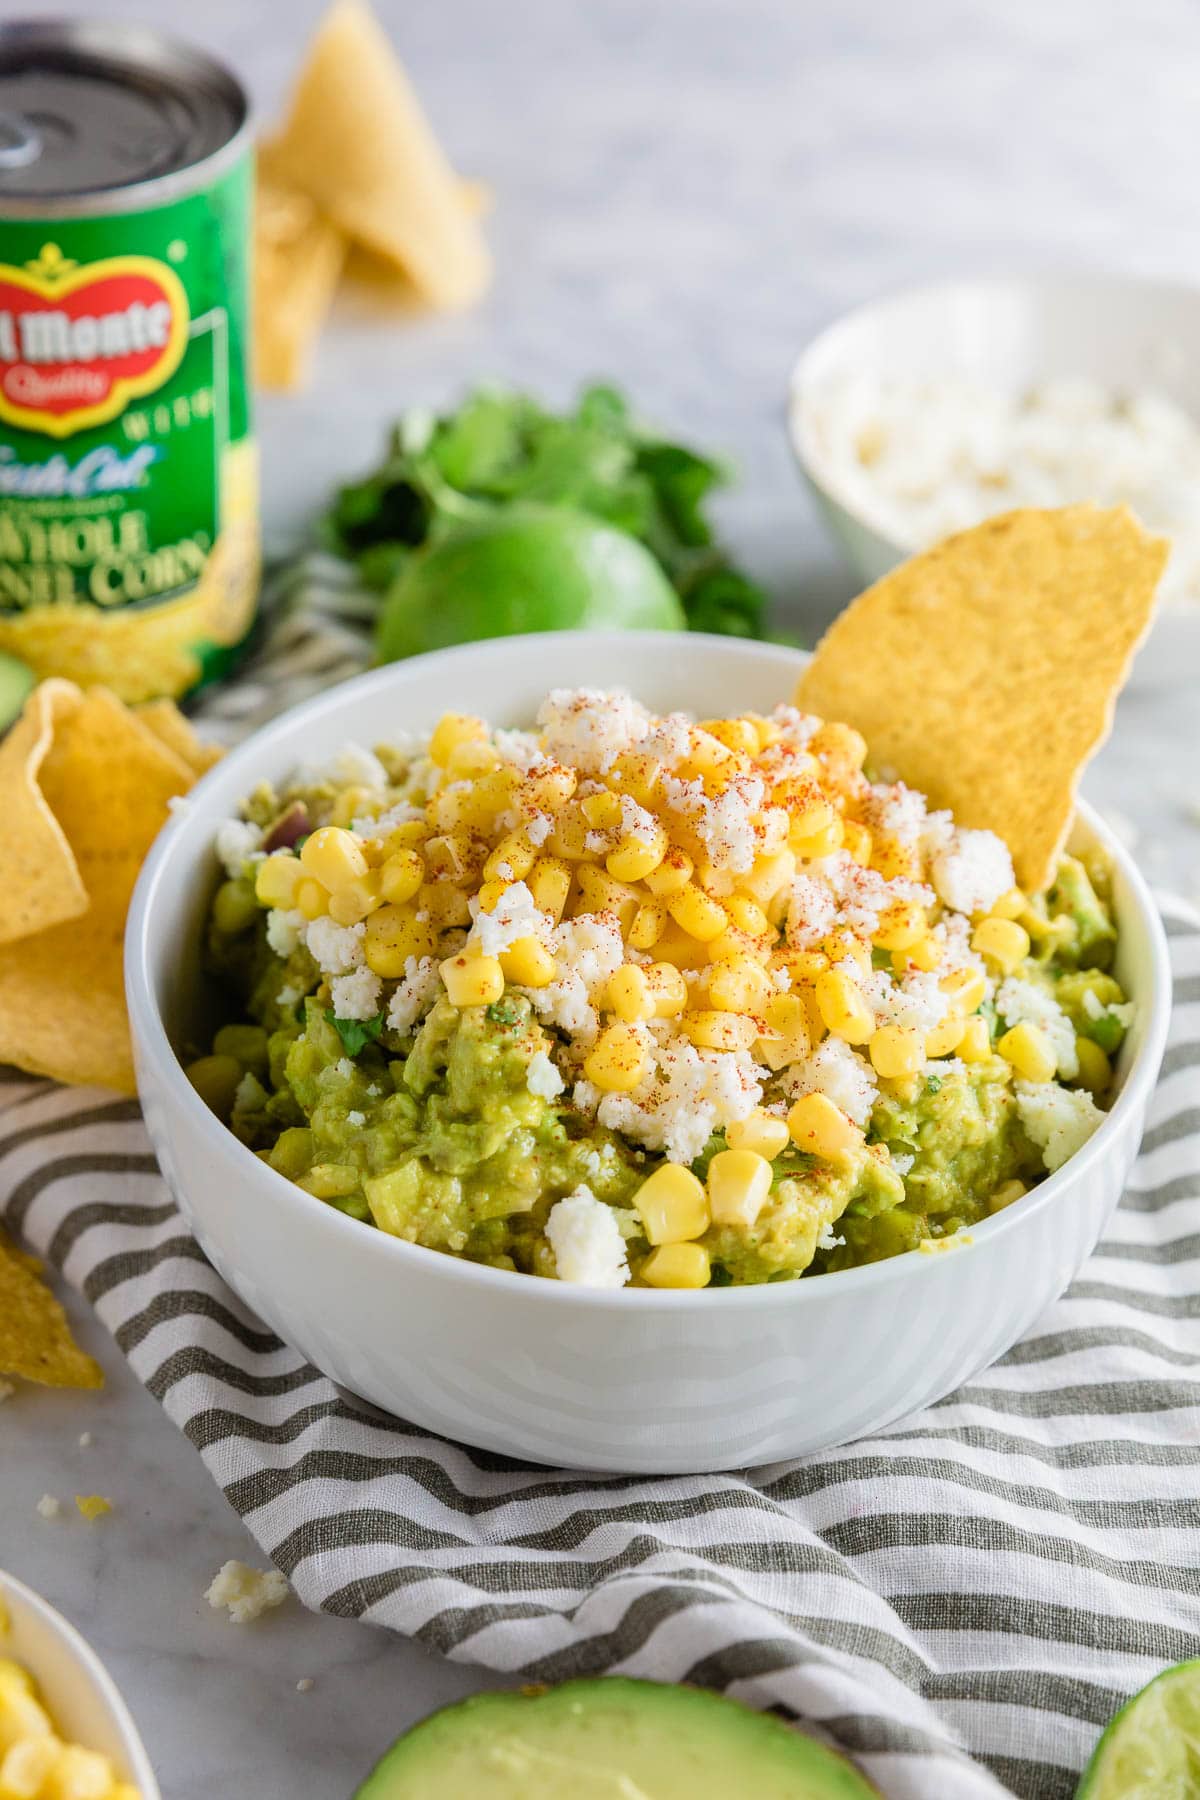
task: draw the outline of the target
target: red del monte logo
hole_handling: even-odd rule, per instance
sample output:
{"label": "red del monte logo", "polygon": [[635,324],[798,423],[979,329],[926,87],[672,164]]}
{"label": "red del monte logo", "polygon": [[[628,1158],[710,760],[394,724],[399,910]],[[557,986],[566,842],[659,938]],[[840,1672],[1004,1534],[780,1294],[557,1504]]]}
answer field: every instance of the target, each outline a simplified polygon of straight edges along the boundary
{"label": "red del monte logo", "polygon": [[162,263],[142,256],[117,256],[81,266],[64,257],[56,244],[46,244],[37,259],[21,269],[0,263],[0,420],[60,438],[116,417],[130,400],[159,388],[177,368],[186,343],[189,318],[187,297],[177,276]]}

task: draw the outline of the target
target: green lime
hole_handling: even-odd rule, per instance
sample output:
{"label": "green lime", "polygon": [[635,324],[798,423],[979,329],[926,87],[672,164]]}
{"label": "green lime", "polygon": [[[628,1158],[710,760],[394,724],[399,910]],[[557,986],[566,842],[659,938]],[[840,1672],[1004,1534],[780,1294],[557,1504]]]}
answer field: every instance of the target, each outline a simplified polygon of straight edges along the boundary
{"label": "green lime", "polygon": [[1113,1718],[1100,1740],[1077,1789],[1076,1800],[1195,1800],[1200,1794],[1200,1660],[1188,1660],[1165,1670],[1131,1699]]}
{"label": "green lime", "polygon": [[26,664],[4,652],[0,652],[0,731],[6,730],[19,715],[29,694],[36,684],[35,674]]}
{"label": "green lime", "polygon": [[410,557],[386,596],[379,625],[378,656],[384,662],[459,643],[516,634],[588,627],[623,629],[684,629],[685,620],[680,601],[655,557],[631,536],[580,512],[529,504],[459,526]]}

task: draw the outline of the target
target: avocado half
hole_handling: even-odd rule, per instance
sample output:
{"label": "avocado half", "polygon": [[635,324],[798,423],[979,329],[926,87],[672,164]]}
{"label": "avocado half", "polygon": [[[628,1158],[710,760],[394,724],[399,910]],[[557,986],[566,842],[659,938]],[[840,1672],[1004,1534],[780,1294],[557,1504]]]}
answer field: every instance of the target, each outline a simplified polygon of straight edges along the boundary
{"label": "avocado half", "polygon": [[741,1793],[762,1800],[878,1800],[878,1792],[849,1763],[778,1719],[703,1689],[617,1677],[577,1680],[550,1689],[477,1694],[435,1713],[399,1738],[357,1792],[355,1800],[535,1800],[730,1800]]}

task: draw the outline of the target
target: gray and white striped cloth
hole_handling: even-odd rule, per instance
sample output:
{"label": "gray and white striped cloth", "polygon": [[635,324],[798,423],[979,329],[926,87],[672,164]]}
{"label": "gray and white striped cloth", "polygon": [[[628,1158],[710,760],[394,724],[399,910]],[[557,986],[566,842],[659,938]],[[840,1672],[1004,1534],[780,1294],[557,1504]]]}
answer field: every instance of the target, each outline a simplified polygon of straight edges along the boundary
{"label": "gray and white striped cloth", "polygon": [[[1101,1727],[1126,1697],[1168,1664],[1200,1653],[1200,919],[1166,906],[1177,984],[1172,1036],[1136,1176],[1107,1236],[1076,1283],[1009,1356],[944,1402],[866,1441],[802,1460],[733,1474],[651,1479],[555,1472],[463,1448],[380,1413],[341,1391],[263,1328],[208,1266],[159,1176],[134,1102],[6,1073],[0,1081],[0,1215],[89,1298],[138,1374],[200,1451],[213,1477],[308,1606],[394,1628],[451,1657],[532,1681],[606,1670],[707,1684],[791,1716],[856,1757],[890,1800],[1067,1799]],[[331,616],[315,628],[277,614],[268,653],[284,629],[298,682],[328,680],[320,651],[352,664],[362,645],[362,623],[339,616],[339,583],[330,577]],[[267,654],[215,709],[231,734],[281,694]]]}

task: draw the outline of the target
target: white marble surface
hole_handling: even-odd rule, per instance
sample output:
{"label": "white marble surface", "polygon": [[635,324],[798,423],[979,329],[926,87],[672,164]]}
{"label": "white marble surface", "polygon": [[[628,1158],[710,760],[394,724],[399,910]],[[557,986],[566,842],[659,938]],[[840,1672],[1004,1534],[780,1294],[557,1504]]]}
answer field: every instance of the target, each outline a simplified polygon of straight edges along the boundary
{"label": "white marble surface", "polygon": [[[736,546],[783,598],[780,621],[810,634],[852,590],[791,470],[781,422],[785,371],[804,338],[844,305],[912,279],[950,271],[1076,263],[1200,278],[1200,234],[1194,201],[1200,14],[1189,0],[974,0],[793,0],[529,0],[504,8],[488,0],[378,1],[461,168],[493,184],[498,281],[486,305],[468,318],[397,325],[358,299],[340,304],[311,392],[262,407],[268,533],[276,550],[292,543],[333,482],[371,458],[389,415],[414,400],[443,402],[476,376],[498,375],[559,397],[591,373],[620,379],[658,421],[737,456],[744,483],[722,508]],[[0,1413],[0,1558],[73,1616],[108,1659],[142,1727],[169,1800],[340,1800],[396,1730],[477,1679],[373,1630],[303,1614],[296,1604],[241,1630],[205,1606],[201,1594],[220,1562],[253,1548],[192,1450],[135,1382],[79,1302],[71,1311],[110,1375],[101,1398],[22,1394]],[[1149,873],[1200,895],[1195,688],[1200,624],[1167,620],[1121,706],[1116,735],[1089,777],[1088,792],[1137,823]],[[320,0],[210,0],[202,10],[166,9],[246,71],[266,115],[275,107]],[[35,1515],[44,1492],[111,1494],[117,1511],[98,1525]],[[124,15],[162,21],[161,0],[123,0]]]}

